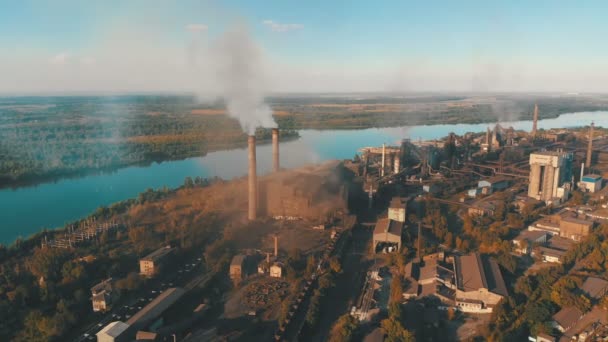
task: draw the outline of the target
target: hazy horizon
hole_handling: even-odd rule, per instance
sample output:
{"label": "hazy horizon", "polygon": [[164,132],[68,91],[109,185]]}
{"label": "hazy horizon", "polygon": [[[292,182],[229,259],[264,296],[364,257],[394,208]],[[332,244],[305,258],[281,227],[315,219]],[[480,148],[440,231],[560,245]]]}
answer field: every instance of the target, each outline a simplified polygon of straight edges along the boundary
{"label": "hazy horizon", "polygon": [[253,4],[245,1],[183,1],[179,5],[160,1],[123,1],[85,2],[67,0],[55,2],[36,1],[0,4],[0,93],[21,94],[58,92],[129,93],[188,92],[216,96],[217,90],[212,76],[216,67],[210,60],[213,45],[225,32],[237,27],[247,31],[262,57],[258,67],[265,81],[261,90],[268,93],[435,92],[518,92],[604,92],[608,77],[608,50],[603,40],[608,34],[603,15],[608,8],[604,2],[590,2],[585,6],[559,1],[547,3],[491,4],[479,1],[458,4],[447,2],[430,4],[389,1],[378,4],[367,3],[317,2],[296,5],[279,1]]}

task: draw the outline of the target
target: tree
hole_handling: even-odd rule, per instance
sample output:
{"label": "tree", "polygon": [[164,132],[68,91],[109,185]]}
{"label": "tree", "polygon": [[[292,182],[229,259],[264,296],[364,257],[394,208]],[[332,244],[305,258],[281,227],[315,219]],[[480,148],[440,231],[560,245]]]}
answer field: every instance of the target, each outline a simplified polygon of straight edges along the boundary
{"label": "tree", "polygon": [[414,342],[415,340],[412,334],[407,330],[403,326],[400,321],[392,317],[390,317],[381,321],[381,328],[383,332],[386,336],[385,341],[390,342]]}
{"label": "tree", "polygon": [[329,335],[328,341],[333,342],[347,342],[352,341],[355,332],[357,328],[357,323],[356,319],[349,314],[345,314],[339,318],[333,326],[330,332],[330,337]]}
{"label": "tree", "polygon": [[390,302],[393,303],[399,303],[402,301],[403,295],[403,288],[401,276],[397,274],[394,274],[391,283],[391,289]]}

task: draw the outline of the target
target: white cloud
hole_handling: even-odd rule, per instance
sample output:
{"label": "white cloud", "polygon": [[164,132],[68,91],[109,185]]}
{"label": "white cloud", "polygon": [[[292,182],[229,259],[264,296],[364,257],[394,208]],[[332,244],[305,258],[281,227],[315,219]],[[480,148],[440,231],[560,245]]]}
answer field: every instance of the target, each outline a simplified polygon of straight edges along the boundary
{"label": "white cloud", "polygon": [[54,56],[50,59],[50,63],[56,65],[64,65],[68,63],[71,57],[71,55],[67,52],[62,52]]}
{"label": "white cloud", "polygon": [[288,24],[276,22],[272,20],[264,20],[262,23],[271,29],[272,31],[277,32],[286,32],[290,31],[303,29],[305,27],[301,24],[289,23]]}
{"label": "white cloud", "polygon": [[205,31],[208,29],[208,26],[204,24],[194,23],[186,25],[185,29],[193,33]]}

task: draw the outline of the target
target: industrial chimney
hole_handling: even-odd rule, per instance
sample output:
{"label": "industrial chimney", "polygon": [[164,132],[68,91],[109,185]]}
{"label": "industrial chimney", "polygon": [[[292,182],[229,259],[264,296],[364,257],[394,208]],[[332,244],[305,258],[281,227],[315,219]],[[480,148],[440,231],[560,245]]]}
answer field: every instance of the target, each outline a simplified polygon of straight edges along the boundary
{"label": "industrial chimney", "polygon": [[586,158],[586,164],[587,168],[591,168],[592,150],[593,139],[594,129],[594,122],[592,122],[590,126],[589,132],[588,143]]}
{"label": "industrial chimney", "polygon": [[532,131],[531,133],[532,137],[536,137],[537,131],[538,113],[538,106],[536,103],[534,109],[533,124]]}
{"label": "industrial chimney", "polygon": [[278,237],[275,233],[275,235],[273,235],[274,241],[274,256],[277,257],[278,257]]}
{"label": "industrial chimney", "polygon": [[248,219],[251,221],[257,219],[257,185],[256,162],[256,139],[254,135],[250,135],[248,138],[248,158],[249,162],[248,181]]}
{"label": "industrial chimney", "polygon": [[279,157],[279,129],[277,128],[273,128],[272,131],[272,143],[273,165],[273,172],[278,172],[280,168]]}

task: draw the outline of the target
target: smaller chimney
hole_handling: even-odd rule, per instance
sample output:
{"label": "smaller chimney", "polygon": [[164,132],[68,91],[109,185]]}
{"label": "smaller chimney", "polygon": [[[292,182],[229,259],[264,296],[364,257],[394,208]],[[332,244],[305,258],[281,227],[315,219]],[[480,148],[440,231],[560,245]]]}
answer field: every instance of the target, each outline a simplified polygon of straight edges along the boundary
{"label": "smaller chimney", "polygon": [[275,233],[275,235],[273,235],[274,241],[274,256],[277,257],[278,257],[278,237]]}
{"label": "smaller chimney", "polygon": [[279,153],[279,129],[277,128],[273,128],[272,131],[272,142],[273,164],[273,172],[277,172],[280,170]]}
{"label": "smaller chimney", "polygon": [[270,263],[270,253],[266,253],[266,261],[269,266]]}
{"label": "smaller chimney", "polygon": [[585,167],[585,163],[581,163],[581,169],[580,180],[582,183],[583,179],[584,171]]}

